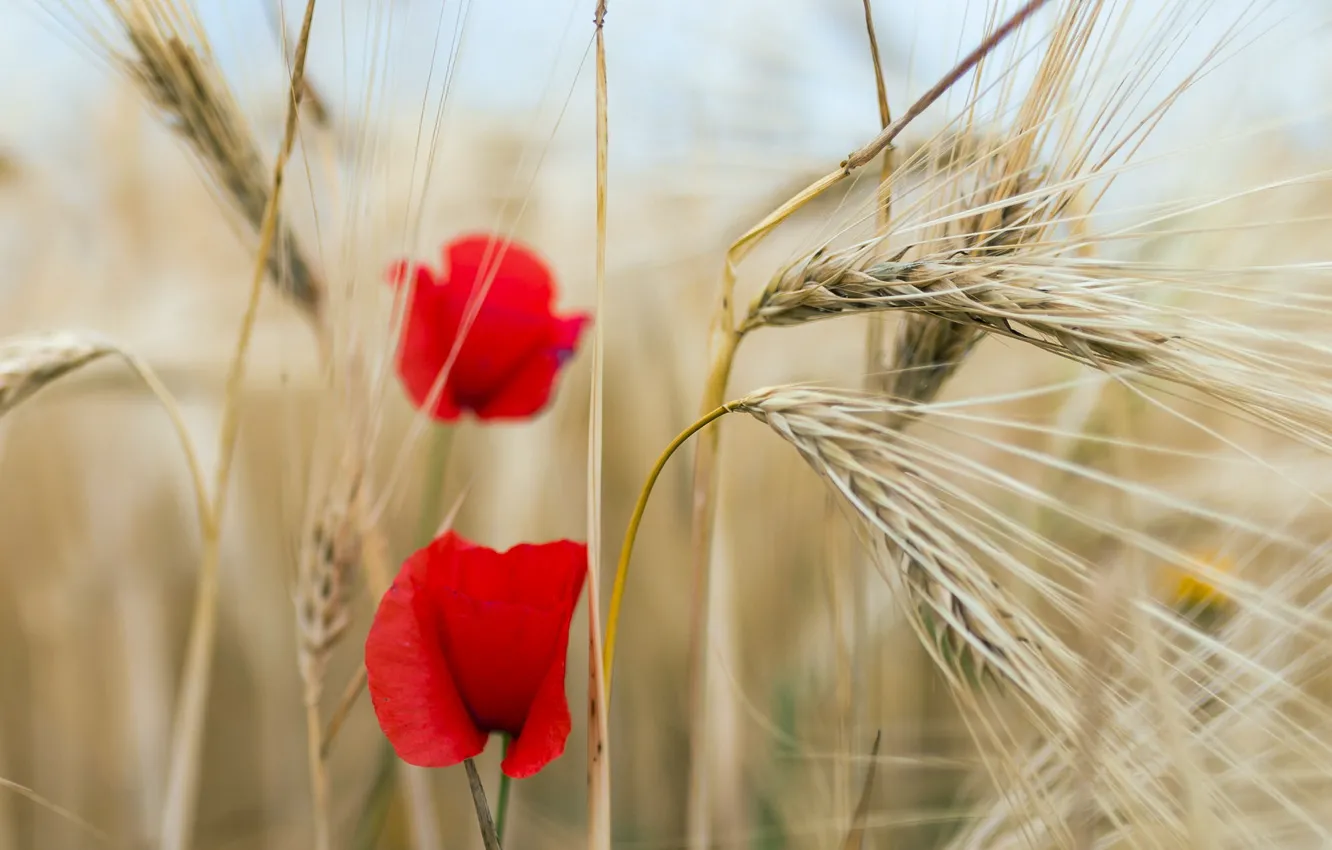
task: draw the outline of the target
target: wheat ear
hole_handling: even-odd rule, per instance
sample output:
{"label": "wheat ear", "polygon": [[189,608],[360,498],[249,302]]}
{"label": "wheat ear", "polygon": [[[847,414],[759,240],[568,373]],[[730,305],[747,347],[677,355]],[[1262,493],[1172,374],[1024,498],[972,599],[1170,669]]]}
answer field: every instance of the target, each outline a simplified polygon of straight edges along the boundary
{"label": "wheat ear", "polygon": [[[270,179],[259,149],[219,69],[205,47],[192,45],[187,33],[193,28],[190,13],[175,7],[174,0],[106,0],[128,37],[134,54],[120,58],[129,75],[148,101],[161,112],[165,123],[188,144],[227,199],[256,233],[261,229],[270,197]],[[279,214],[273,248],[266,261],[270,280],[318,326],[325,302],[325,285]]]}

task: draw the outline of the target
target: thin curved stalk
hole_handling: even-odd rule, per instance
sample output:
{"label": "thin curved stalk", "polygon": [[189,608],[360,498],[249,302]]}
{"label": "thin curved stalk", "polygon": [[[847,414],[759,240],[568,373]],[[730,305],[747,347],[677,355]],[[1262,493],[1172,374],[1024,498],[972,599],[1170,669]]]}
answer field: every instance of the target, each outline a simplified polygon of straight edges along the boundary
{"label": "thin curved stalk", "polygon": [[645,510],[656,483],[667,463],[677,450],[695,434],[722,416],[732,411],[731,405],[721,405],[695,422],[675,437],[658,458],[648,476],[637,500],[626,531],[617,566],[607,619],[603,666],[605,671],[606,697],[607,707],[610,700],[619,617],[622,606],[633,549]]}
{"label": "thin curved stalk", "polygon": [[148,364],[132,353],[121,350],[120,355],[152,392],[167,414],[185,457],[195,497],[195,505],[202,535],[206,536],[212,533],[213,518],[203,470],[179,407],[174,397]]}

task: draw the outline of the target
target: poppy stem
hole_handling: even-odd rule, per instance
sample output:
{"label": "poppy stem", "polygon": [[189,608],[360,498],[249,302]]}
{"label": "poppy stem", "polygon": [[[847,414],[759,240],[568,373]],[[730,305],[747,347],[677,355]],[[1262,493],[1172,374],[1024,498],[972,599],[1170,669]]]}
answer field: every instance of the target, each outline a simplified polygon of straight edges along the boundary
{"label": "poppy stem", "polygon": [[425,476],[417,534],[418,545],[425,546],[435,538],[441,519],[444,486],[455,428],[444,425],[434,425],[428,439],[428,454],[425,466]]}
{"label": "poppy stem", "polygon": [[649,499],[656,482],[671,456],[693,435],[732,410],[731,404],[723,404],[693,423],[673,440],[657,460],[648,477],[640,494],[627,528],[618,563],[606,623],[606,636],[603,653],[603,660],[607,706],[609,702],[619,617],[626,585],[628,570],[634,544]]}
{"label": "poppy stem", "polygon": [[[495,827],[497,839],[503,846],[507,820],[507,815],[511,789],[511,777],[501,771],[499,786],[498,797],[495,814],[496,818]],[[505,732],[502,736],[502,756],[507,756],[513,737]]]}
{"label": "poppy stem", "polygon": [[483,785],[473,758],[464,759],[464,764],[467,774],[485,850],[501,850],[501,845],[486,797]]}

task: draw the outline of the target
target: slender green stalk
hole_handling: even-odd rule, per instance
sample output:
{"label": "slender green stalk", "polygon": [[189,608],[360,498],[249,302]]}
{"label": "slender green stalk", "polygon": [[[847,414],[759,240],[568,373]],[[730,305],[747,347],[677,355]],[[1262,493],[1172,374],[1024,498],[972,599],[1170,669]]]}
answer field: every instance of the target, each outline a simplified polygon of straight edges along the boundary
{"label": "slender green stalk", "polygon": [[372,784],[365,797],[349,846],[353,850],[374,850],[378,845],[388,819],[395,788],[397,758],[391,746],[385,739],[381,744],[381,755]]}
{"label": "slender green stalk", "polygon": [[672,441],[658,458],[651,471],[640,494],[627,528],[618,563],[607,617],[604,662],[607,702],[609,706],[619,617],[626,585],[629,566],[638,531],[654,486],[665,466],[674,453],[692,436],[731,410],[730,405],[723,405],[716,408],[689,426]]}
{"label": "slender green stalk", "polygon": [[[497,839],[503,847],[511,789],[511,777],[501,771],[497,803],[495,811],[495,830]],[[505,732],[502,736],[502,755],[506,757],[513,738]]]}
{"label": "slender green stalk", "polygon": [[435,424],[428,439],[428,455],[425,467],[425,478],[418,523],[417,546],[425,546],[433,540],[438,529],[443,505],[443,494],[453,439],[454,429],[447,425]]}

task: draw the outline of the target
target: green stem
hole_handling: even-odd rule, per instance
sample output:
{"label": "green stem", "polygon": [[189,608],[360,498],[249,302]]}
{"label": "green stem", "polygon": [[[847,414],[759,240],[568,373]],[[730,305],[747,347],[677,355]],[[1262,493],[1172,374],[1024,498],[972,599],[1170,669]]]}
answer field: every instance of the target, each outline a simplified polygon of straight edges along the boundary
{"label": "green stem", "polygon": [[[425,467],[425,478],[418,521],[418,546],[424,546],[434,539],[442,510],[444,488],[454,429],[446,424],[434,424],[428,436],[428,455]],[[386,740],[381,743],[380,757],[375,782],[364,806],[356,828],[353,848],[373,848],[382,832],[389,813],[389,802],[398,787],[398,773],[393,768],[399,762],[392,747]]]}
{"label": "green stem", "polygon": [[397,775],[395,768],[398,762],[392,746],[385,739],[381,744],[380,757],[372,784],[361,806],[350,847],[354,850],[373,850],[379,843],[389,816]]}
{"label": "green stem", "polygon": [[[497,839],[503,847],[511,787],[511,778],[508,774],[501,772],[495,816],[495,828]],[[511,736],[505,732],[502,736],[502,755],[507,756],[512,740]]]}
{"label": "green stem", "polygon": [[606,699],[609,704],[619,620],[630,562],[638,531],[655,484],[670,458],[693,435],[733,409],[728,405],[720,405],[692,424],[677,436],[657,459],[640,493],[627,528],[616,571],[606,624],[606,637],[603,649],[603,663]]}
{"label": "green stem", "polygon": [[425,478],[418,524],[417,541],[419,546],[425,546],[434,539],[440,520],[443,504],[444,486],[453,439],[454,429],[446,424],[433,425],[429,438],[428,455],[425,467]]}

